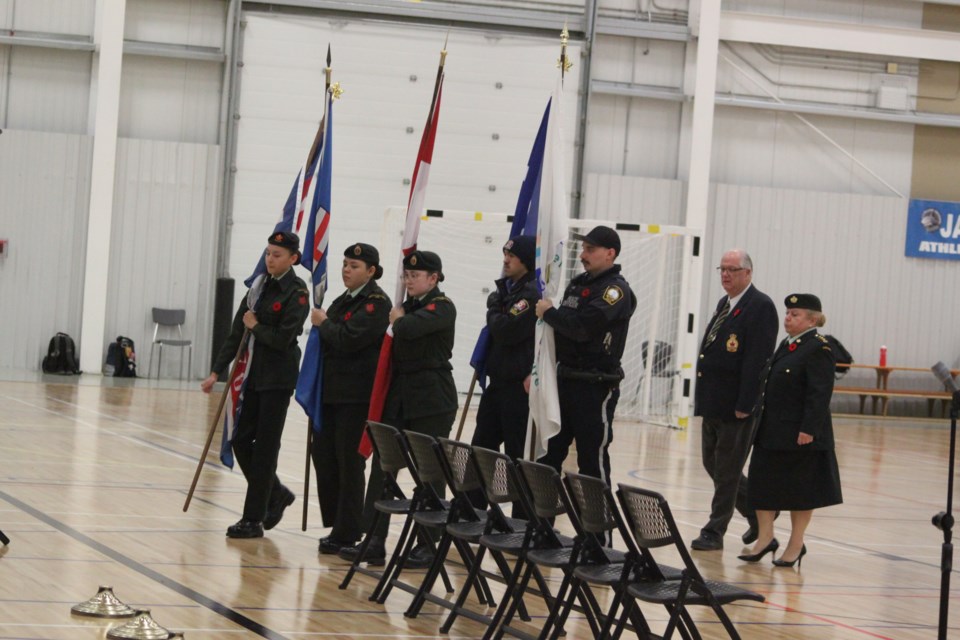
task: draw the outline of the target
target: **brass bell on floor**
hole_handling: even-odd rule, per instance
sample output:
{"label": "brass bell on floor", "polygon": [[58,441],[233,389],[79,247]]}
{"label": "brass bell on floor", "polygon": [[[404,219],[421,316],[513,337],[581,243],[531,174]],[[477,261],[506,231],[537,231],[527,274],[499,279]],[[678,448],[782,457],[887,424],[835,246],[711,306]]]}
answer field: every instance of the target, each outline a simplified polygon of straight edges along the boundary
{"label": "brass bell on floor", "polygon": [[150,610],[137,610],[137,616],[125,624],[111,629],[107,633],[106,637],[111,640],[168,640],[172,635],[170,631],[157,624],[150,615]]}
{"label": "brass bell on floor", "polygon": [[137,614],[137,610],[121,602],[114,594],[111,586],[100,586],[97,594],[85,602],[77,604],[71,608],[71,612],[78,615],[106,618],[116,618],[133,616]]}

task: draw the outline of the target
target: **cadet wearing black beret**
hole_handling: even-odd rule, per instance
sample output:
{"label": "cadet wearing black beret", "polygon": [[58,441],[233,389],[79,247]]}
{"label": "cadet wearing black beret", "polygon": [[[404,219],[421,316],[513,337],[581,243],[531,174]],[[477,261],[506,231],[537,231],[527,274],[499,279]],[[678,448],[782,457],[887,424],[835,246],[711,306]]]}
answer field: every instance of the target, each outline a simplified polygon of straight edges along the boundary
{"label": "cadet wearing black beret", "polygon": [[324,354],[323,379],[323,419],[321,431],[313,437],[311,453],[316,473],[319,499],[323,524],[332,531],[319,542],[319,553],[334,554],[344,547],[351,547],[362,536],[361,519],[365,481],[365,460],[358,450],[368,412],[380,349],[387,328],[391,302],[376,282],[383,272],[379,264],[379,252],[371,244],[355,243],[345,248],[341,274],[346,291],[332,302],[326,310],[313,309],[311,322],[318,327]]}
{"label": "cadet wearing black beret", "polygon": [[[452,374],[451,359],[455,333],[456,308],[437,286],[444,279],[442,261],[436,253],[417,250],[403,259],[403,275],[407,297],[402,306],[394,308],[390,313],[393,337],[392,346],[392,376],[383,411],[382,421],[401,430],[409,430],[437,437],[448,437],[458,409],[458,397]],[[363,514],[364,525],[369,529],[375,513],[374,504],[381,495],[383,479],[379,461],[375,459],[372,463]],[[365,554],[365,562],[383,563],[386,553],[384,542],[389,522],[387,517],[381,517],[376,531],[372,532],[371,539]],[[405,566],[409,568],[429,566],[432,558],[428,547],[420,546],[411,553]],[[340,557],[353,561],[358,553],[358,546],[340,550]],[[444,491],[443,482],[434,487],[442,497]]]}
{"label": "cadet wearing black beret", "polygon": [[305,282],[294,274],[293,267],[300,259],[299,238],[291,232],[275,232],[268,237],[265,258],[267,274],[262,281],[262,289],[254,302],[244,295],[234,319],[231,331],[213,366],[214,373],[202,382],[201,389],[208,393],[218,378],[215,372],[225,369],[237,352],[246,329],[255,345],[253,358],[247,365],[249,371],[244,389],[242,406],[231,444],[237,460],[247,481],[247,488],[242,519],[227,529],[227,536],[234,538],[262,537],[264,529],[271,529],[279,523],[285,508],[294,502],[294,494],[275,476],[281,438],[290,398],[297,382],[301,352],[297,342],[309,310],[309,295]]}

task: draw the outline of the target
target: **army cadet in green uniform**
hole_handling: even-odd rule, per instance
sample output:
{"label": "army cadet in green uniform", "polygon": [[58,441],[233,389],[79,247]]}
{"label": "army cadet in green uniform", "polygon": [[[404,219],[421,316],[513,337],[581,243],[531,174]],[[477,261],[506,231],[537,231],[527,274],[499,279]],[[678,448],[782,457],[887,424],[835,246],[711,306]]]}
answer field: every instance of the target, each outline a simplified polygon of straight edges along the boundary
{"label": "army cadet in green uniform", "polygon": [[[294,274],[293,267],[300,259],[299,238],[291,232],[276,232],[268,238],[265,261],[268,274],[254,309],[249,309],[247,295],[243,298],[234,319],[231,331],[213,366],[214,372],[224,369],[237,352],[245,329],[249,329],[254,348],[232,447],[247,482],[247,488],[242,519],[227,529],[226,536],[234,538],[256,538],[279,523],[284,509],[294,501],[294,494],[281,483],[275,474],[286,414],[299,373],[300,351],[297,341],[309,311],[308,291],[304,282]],[[201,389],[208,394],[217,380],[215,372],[201,383]]]}
{"label": "army cadet in green uniform", "polygon": [[[408,297],[402,306],[393,308],[390,313],[393,334],[392,353],[392,377],[383,412],[383,422],[403,430],[409,430],[437,437],[448,437],[458,409],[458,400],[450,362],[454,342],[456,311],[454,303],[441,292],[437,285],[444,280],[441,258],[434,252],[415,251],[403,259],[403,276]],[[363,512],[364,526],[368,528],[374,517],[374,503],[380,496],[383,481],[379,463],[374,459]],[[378,530],[372,533],[365,557],[369,564],[382,564],[386,557],[384,542],[389,522],[384,516],[380,521]],[[405,565],[410,568],[429,566],[432,559],[428,547],[415,548]],[[340,550],[340,557],[352,561],[358,553],[358,547],[348,547]]]}
{"label": "army cadet in green uniform", "polygon": [[369,244],[357,243],[345,249],[341,274],[346,291],[332,302],[327,310],[315,309],[311,312],[311,322],[318,327],[323,347],[323,420],[321,430],[313,439],[311,452],[316,473],[319,502],[324,526],[331,527],[330,534],[319,541],[319,553],[336,554],[343,546],[352,546],[361,536],[361,512],[363,503],[365,458],[357,452],[368,414],[370,399],[381,345],[389,322],[390,300],[376,282],[383,274],[377,249]]}

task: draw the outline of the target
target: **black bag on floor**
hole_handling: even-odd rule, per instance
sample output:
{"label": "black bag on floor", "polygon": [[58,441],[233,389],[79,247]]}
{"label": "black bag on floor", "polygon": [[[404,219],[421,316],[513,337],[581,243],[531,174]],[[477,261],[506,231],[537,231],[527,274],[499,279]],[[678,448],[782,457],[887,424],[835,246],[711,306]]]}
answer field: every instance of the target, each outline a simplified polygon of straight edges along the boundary
{"label": "black bag on floor", "polygon": [[43,358],[42,365],[43,372],[47,373],[71,375],[82,373],[79,367],[75,344],[72,338],[66,333],[59,332],[50,339],[48,346],[48,354]]}
{"label": "black bag on floor", "polygon": [[137,377],[136,368],[136,362],[135,345],[132,339],[122,336],[118,336],[115,342],[108,347],[108,361],[112,350],[113,355],[114,377]]}

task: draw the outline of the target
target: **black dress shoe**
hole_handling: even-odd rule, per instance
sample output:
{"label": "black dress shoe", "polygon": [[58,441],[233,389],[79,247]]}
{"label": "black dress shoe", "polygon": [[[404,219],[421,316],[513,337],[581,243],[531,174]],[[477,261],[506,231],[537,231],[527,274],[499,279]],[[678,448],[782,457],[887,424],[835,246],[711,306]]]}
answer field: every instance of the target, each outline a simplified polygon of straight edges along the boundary
{"label": "black dress shoe", "polygon": [[719,550],[723,550],[723,541],[722,537],[706,533],[701,533],[701,535],[693,541],[690,545],[692,549],[702,551]]}
{"label": "black dress shoe", "polygon": [[353,542],[344,542],[336,539],[331,536],[320,538],[318,548],[320,554],[333,555],[340,553],[341,549],[353,547],[355,543]]}
{"label": "black dress shoe", "polygon": [[771,553],[775,551],[779,548],[779,541],[774,537],[760,552],[753,554],[744,554],[737,556],[740,560],[752,563],[759,562],[767,553]]}
{"label": "black dress shoe", "polygon": [[261,522],[252,520],[242,519],[227,528],[226,536],[232,538],[244,539],[245,538],[258,538],[263,537],[263,526]]}
{"label": "black dress shoe", "polygon": [[[385,564],[386,555],[384,541],[378,537],[371,537],[362,561],[371,566],[381,566]],[[341,548],[337,555],[342,559],[353,562],[358,558],[363,543],[352,546],[346,546]]]}
{"label": "black dress shoe", "polygon": [[794,560],[790,561],[785,561],[781,559],[777,559],[773,560],[773,565],[777,567],[792,567],[795,565],[797,565],[799,569],[802,563],[802,559],[807,552],[807,548],[803,544],[800,553]]}
{"label": "black dress shoe", "polygon": [[295,501],[295,496],[287,487],[281,486],[280,496],[274,503],[269,506],[263,522],[263,529],[268,530],[273,529],[281,521],[285,509]]}
{"label": "black dress shoe", "polygon": [[755,543],[759,536],[758,522],[756,516],[748,516],[747,519],[749,526],[747,530],[741,536],[744,545]]}
{"label": "black dress shoe", "polygon": [[411,551],[404,564],[404,568],[415,569],[424,569],[430,567],[434,560],[434,553],[428,545],[420,543]]}

